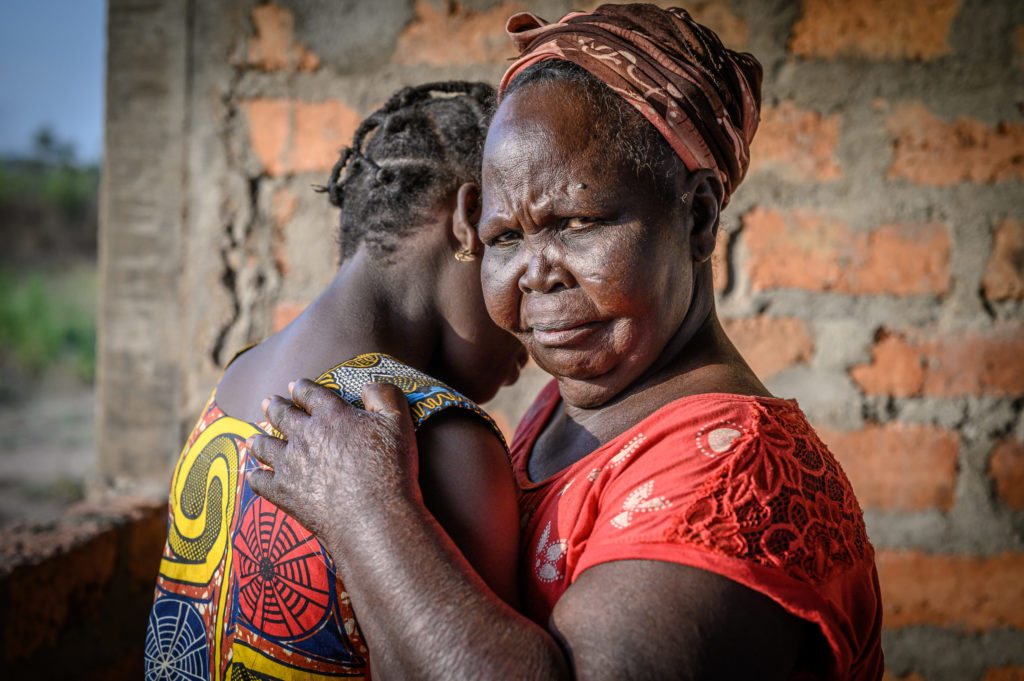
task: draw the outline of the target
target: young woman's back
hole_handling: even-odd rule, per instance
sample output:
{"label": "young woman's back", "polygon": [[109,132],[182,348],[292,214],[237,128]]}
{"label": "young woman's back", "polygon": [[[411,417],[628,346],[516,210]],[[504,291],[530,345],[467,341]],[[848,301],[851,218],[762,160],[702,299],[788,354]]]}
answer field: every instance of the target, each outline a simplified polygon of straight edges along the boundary
{"label": "young woman's back", "polygon": [[[312,376],[357,405],[361,384],[386,380],[402,387],[417,418],[422,495],[436,518],[499,597],[514,602],[518,518],[505,446],[495,425],[472,400],[489,400],[502,381],[514,380],[525,353],[512,337],[497,329],[486,315],[479,286],[479,265],[465,255],[456,261],[453,222],[471,220],[478,197],[479,160],[492,92],[482,84],[452,83],[403,90],[365,122],[335,168],[329,184],[332,202],[341,207],[341,267],[332,282],[293,323],[267,340],[243,352],[230,363],[182,453],[172,479],[168,532],[147,639],[147,678],[170,678],[179,670],[200,678],[229,678],[238,671],[281,677],[365,676],[370,653],[355,620],[355,610],[368,604],[351,603],[326,551],[304,527],[247,488],[243,472],[256,466],[244,443],[251,434],[272,431],[258,402],[268,394],[284,394],[291,380]],[[374,652],[373,661],[387,670],[387,659]]]}

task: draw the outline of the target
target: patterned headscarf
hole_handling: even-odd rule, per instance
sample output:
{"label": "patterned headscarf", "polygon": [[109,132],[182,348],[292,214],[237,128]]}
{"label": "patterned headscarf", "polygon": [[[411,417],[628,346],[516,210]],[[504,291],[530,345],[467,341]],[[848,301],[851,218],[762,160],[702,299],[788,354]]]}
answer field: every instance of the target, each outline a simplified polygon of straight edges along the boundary
{"label": "patterned headscarf", "polygon": [[552,25],[528,12],[514,14],[505,27],[521,54],[504,75],[499,87],[499,100],[516,75],[533,64],[549,59],[561,59],[578,64],[603,82],[632,105],[656,127],[690,171],[705,168],[716,170],[725,188],[724,204],[744,176],[749,164],[749,146],[759,122],[762,67],[752,55],[727,49],[712,31],[694,21],[686,10],[678,8],[663,9],[647,4],[617,5],[606,4],[589,13],[573,12]]}

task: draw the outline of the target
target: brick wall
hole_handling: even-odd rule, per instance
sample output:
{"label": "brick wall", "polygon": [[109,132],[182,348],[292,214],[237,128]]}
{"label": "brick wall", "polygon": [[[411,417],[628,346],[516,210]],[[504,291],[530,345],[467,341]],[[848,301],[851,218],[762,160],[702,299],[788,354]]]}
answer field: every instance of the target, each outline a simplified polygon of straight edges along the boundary
{"label": "brick wall", "polygon": [[[844,465],[862,502],[878,561],[885,601],[885,646],[890,679],[991,681],[1024,678],[1024,207],[1024,3],[1008,0],[699,0],[688,7],[731,46],[753,52],[765,65],[764,108],[750,175],[727,209],[715,262],[720,314],[730,335],[776,394],[797,399]],[[232,351],[283,326],[313,298],[334,272],[333,212],[309,186],[321,182],[358,121],[401,85],[454,77],[496,81],[511,50],[501,29],[510,12],[527,8],[551,20],[572,7],[563,0],[469,0],[462,2],[386,0],[364,3],[235,0],[187,5],[166,0],[111,0],[104,265],[106,286],[100,368],[102,472],[108,485],[135,488],[147,481],[163,487],[179,445]],[[501,423],[512,426],[545,377],[534,367],[491,405]],[[136,377],[144,378],[145,418],[122,408]],[[143,291],[154,265],[160,278]],[[152,40],[131,42],[152,27]]]}

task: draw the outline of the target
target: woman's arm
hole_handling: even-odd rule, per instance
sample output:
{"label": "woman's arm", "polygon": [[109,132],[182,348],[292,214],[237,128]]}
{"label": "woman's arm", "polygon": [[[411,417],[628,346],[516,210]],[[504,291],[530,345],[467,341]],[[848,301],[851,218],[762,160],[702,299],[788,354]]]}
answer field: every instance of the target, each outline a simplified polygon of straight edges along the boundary
{"label": "woman's arm", "polygon": [[514,607],[518,607],[517,563],[519,532],[519,520],[514,481],[507,452],[496,435],[479,416],[462,409],[450,409],[428,419],[416,433],[419,456],[419,484],[426,508],[439,523],[476,572],[497,596]]}
{"label": "woman's arm", "polygon": [[418,450],[406,402],[399,390],[388,384],[368,384],[363,391],[365,410],[354,408],[323,387],[305,379],[294,386],[293,399],[302,409],[277,396],[268,404],[267,413],[274,426],[288,438],[287,442],[264,436],[254,436],[250,443],[252,454],[275,470],[250,472],[248,480],[253,490],[279,506],[315,534],[336,560],[378,671],[385,678],[446,679],[461,678],[500,679],[568,677],[564,658],[550,634],[521,616],[492,591],[425,507],[418,483]]}
{"label": "woman's arm", "polygon": [[[772,602],[745,587],[702,570],[651,561],[621,561],[588,569],[559,600],[551,623],[555,637],[514,611],[488,588],[424,506],[416,481],[416,444],[404,399],[394,387],[378,383],[364,389],[365,412],[351,407],[324,388],[302,380],[292,395],[303,411],[276,397],[267,413],[289,442],[257,435],[253,453],[275,469],[250,473],[251,487],[296,518],[321,539],[338,562],[367,640],[386,656],[378,660],[386,677],[428,679],[556,679],[571,678],[604,679],[655,679],[784,678],[794,664],[803,629],[801,623]],[[715,668],[724,651],[738,651],[731,667]]]}

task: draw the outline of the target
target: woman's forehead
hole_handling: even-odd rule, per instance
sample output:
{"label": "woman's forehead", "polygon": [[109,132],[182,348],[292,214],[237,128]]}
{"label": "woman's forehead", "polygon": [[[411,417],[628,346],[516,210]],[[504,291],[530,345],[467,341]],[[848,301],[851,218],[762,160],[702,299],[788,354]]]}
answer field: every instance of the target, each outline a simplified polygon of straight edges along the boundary
{"label": "woman's forehead", "polygon": [[570,84],[559,82],[546,82],[530,85],[516,91],[502,102],[493,120],[484,151],[484,171],[506,173],[510,168],[529,167],[532,172],[541,172],[556,162],[560,168],[581,172],[600,169],[604,173],[624,168],[617,145],[612,144],[614,133],[606,117],[601,116],[596,106]]}
{"label": "woman's forehead", "polygon": [[520,133],[545,134],[562,141],[571,146],[577,146],[609,136],[611,132],[608,116],[601,116],[595,103],[575,84],[563,81],[547,81],[527,85],[504,99],[495,115],[492,129],[507,130],[512,129]]}

